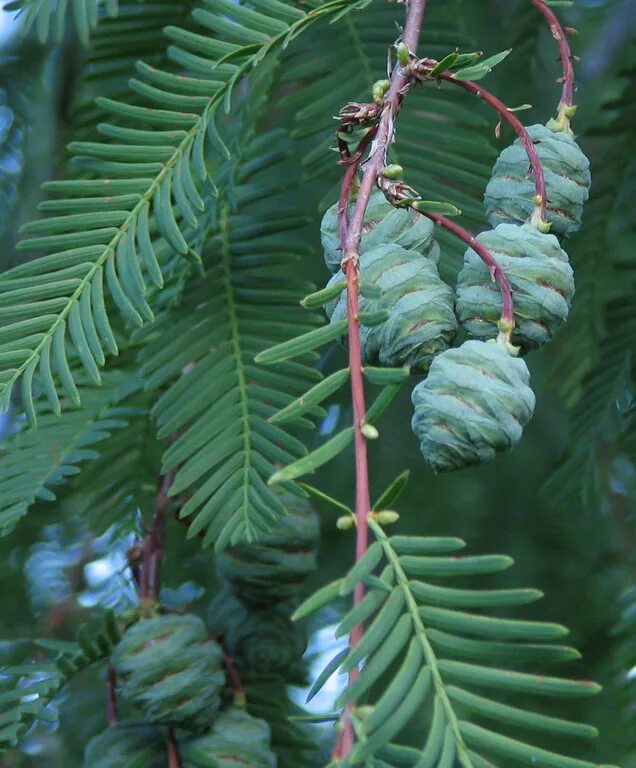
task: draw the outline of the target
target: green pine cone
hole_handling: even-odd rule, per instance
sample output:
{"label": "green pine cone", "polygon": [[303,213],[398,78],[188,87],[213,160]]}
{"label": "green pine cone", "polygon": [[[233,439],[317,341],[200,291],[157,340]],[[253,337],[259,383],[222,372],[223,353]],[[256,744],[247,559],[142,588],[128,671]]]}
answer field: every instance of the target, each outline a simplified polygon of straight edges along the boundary
{"label": "green pine cone", "polygon": [[233,708],[221,714],[216,721],[210,733],[183,743],[179,747],[182,768],[250,768],[276,768],[277,760],[270,746],[270,726],[263,720],[252,717],[244,710]]}
{"label": "green pine cone", "polygon": [[420,443],[422,453],[427,462],[437,471],[447,471],[489,462],[499,453],[509,450],[520,440],[523,428],[531,418],[535,403],[535,396],[529,386],[529,371],[524,361],[511,355],[503,343],[468,340],[458,348],[449,349],[434,360],[427,378],[416,386],[412,394],[414,409],[412,428]]}
{"label": "green pine cone", "polygon": [[163,615],[158,617],[140,621],[129,628],[113,651],[112,662],[124,697],[141,709],[148,720],[156,724],[180,727],[197,732],[208,728],[220,705],[220,694],[225,682],[221,647],[209,637],[204,622],[195,615]]}
{"label": "green pine cone", "polygon": [[[571,136],[564,132],[555,132],[543,125],[538,124],[526,128],[533,140],[544,169],[547,194],[547,218],[551,225],[551,232],[560,235],[573,233],[580,227],[583,207],[588,198],[591,181],[588,159]],[[519,138],[514,143],[503,150],[496,161],[491,178],[486,188],[484,199],[489,222],[493,228],[502,222],[519,223],[527,221],[534,207],[532,200],[535,194],[534,180],[529,168],[528,158]]]}
{"label": "green pine cone", "polygon": [[122,721],[110,727],[92,739],[86,746],[83,764],[85,768],[165,768],[167,762],[165,739],[160,729],[145,723],[130,721]]}
{"label": "green pine cone", "polygon": [[319,518],[305,499],[286,493],[281,499],[288,513],[271,532],[254,543],[227,549],[217,557],[217,570],[220,577],[228,583],[243,601],[257,605],[266,605],[298,597],[302,593],[305,577],[316,568],[317,550],[319,535]]}
{"label": "green pine cone", "polygon": [[[378,364],[389,367],[410,366],[413,372],[426,372],[434,356],[448,347],[457,332],[457,322],[454,310],[453,292],[440,278],[435,264],[415,251],[405,249],[398,245],[384,244],[370,250],[361,257],[361,279],[382,289],[382,297],[370,300],[360,296],[360,307],[362,312],[374,312],[384,309],[390,311],[389,319],[380,326],[360,326],[363,360],[368,364]],[[333,324],[347,318],[347,297],[344,291],[336,301],[328,303],[325,309]],[[340,272],[330,279],[328,286],[345,280],[344,274]]]}
{"label": "green pine cone", "polygon": [[[574,275],[566,253],[561,249],[557,238],[553,235],[541,233],[531,225],[500,224],[495,229],[484,232],[477,236],[477,241],[487,247],[508,277],[513,288],[515,327],[511,341],[525,351],[535,348],[552,339],[567,317],[574,292]],[[496,338],[498,333],[497,324],[501,314],[502,302],[499,286],[491,280],[489,269],[474,250],[469,248],[464,255],[464,265],[458,276],[456,312],[460,323],[472,337],[480,339]]]}
{"label": "green pine cone", "polygon": [[294,603],[288,601],[263,609],[249,608],[226,586],[209,605],[207,613],[207,622],[210,633],[223,638],[223,644],[241,672],[277,674],[290,681],[304,682],[304,670],[301,661],[306,645],[306,635],[302,627],[291,622],[289,617],[294,609]]}
{"label": "green pine cone", "polygon": [[[407,249],[416,251],[437,263],[440,255],[438,246],[434,239],[434,224],[424,216],[406,208],[396,208],[389,203],[382,192],[376,188],[372,193],[365,213],[363,231],[360,247],[361,254],[383,244],[394,243]],[[338,220],[338,202],[327,210],[321,222],[321,238],[326,266],[332,274],[340,270],[343,255],[340,248]],[[348,212],[351,217],[355,205],[353,201]]]}

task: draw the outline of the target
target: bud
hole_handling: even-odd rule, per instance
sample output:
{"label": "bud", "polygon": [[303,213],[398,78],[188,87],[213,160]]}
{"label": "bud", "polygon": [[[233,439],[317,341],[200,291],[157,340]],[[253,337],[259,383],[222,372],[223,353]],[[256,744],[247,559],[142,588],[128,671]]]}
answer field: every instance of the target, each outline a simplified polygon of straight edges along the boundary
{"label": "bud", "polygon": [[355,524],[355,518],[351,515],[345,515],[338,518],[336,522],[336,527],[340,530],[350,530]]}
{"label": "bud", "polygon": [[379,438],[379,433],[377,429],[371,424],[363,422],[361,426],[361,432],[364,437],[368,440],[374,440]]}
{"label": "bud", "polygon": [[412,428],[419,440],[423,456],[436,471],[447,471],[490,462],[497,454],[510,450],[520,440],[523,428],[531,418],[535,403],[534,394],[529,386],[529,371],[523,359],[512,357],[503,344],[469,340],[457,348],[450,349],[436,357],[426,378],[415,387],[412,396],[414,408]]}
{"label": "bud", "polygon": [[[588,200],[591,181],[589,161],[579,147],[565,124],[567,118],[563,114],[563,124],[553,121],[546,125],[531,125],[527,130],[535,145],[536,150],[543,167],[546,184],[546,218],[551,224],[551,231],[558,235],[571,234],[580,228],[583,205]],[[534,180],[528,173],[528,156],[521,142],[518,138],[514,143],[503,150],[496,161],[491,178],[486,188],[484,200],[489,222],[494,227],[501,223],[524,223],[532,216],[535,192]]]}
{"label": "bud", "polygon": [[364,705],[360,706],[356,706],[354,710],[355,714],[360,720],[364,720],[370,716],[375,709],[375,706],[371,705]]}
{"label": "bud", "polygon": [[379,80],[374,83],[372,87],[372,98],[375,103],[382,105],[384,101],[384,97],[389,89],[390,85],[390,81],[385,79],[383,80]]}
{"label": "bud", "polygon": [[408,65],[410,61],[410,54],[408,48],[402,40],[396,47],[397,58],[400,66],[404,67]]}
{"label": "bud", "polygon": [[566,117],[570,119],[574,117],[577,111],[578,107],[577,105],[572,104],[567,106],[564,109],[564,113]]}
{"label": "bud", "polygon": [[539,206],[542,204],[543,200],[542,196],[538,194],[535,194],[532,199],[532,203],[537,206]]}
{"label": "bud", "polygon": [[399,518],[399,514],[395,511],[389,510],[385,510],[381,511],[372,513],[373,519],[381,525],[388,525],[393,524],[397,522]]}
{"label": "bud", "polygon": [[476,241],[489,249],[510,281],[514,294],[514,328],[501,323],[502,299],[498,288],[491,283],[489,269],[473,249],[467,249],[464,256],[464,264],[457,278],[457,293],[456,312],[460,323],[472,337],[482,339],[495,339],[501,330],[505,334],[512,331],[511,341],[525,352],[551,340],[566,319],[574,293],[574,276],[565,252],[554,235],[543,234],[531,225],[500,224],[495,229],[478,234]]}
{"label": "bud", "polygon": [[403,167],[397,164],[390,164],[385,166],[382,172],[383,176],[389,179],[398,179],[402,178],[404,172]]}

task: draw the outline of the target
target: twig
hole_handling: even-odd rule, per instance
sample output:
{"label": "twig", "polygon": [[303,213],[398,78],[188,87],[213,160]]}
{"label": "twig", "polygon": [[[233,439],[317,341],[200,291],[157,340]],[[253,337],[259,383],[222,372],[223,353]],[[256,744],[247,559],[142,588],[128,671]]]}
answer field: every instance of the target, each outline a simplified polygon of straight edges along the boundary
{"label": "twig", "polygon": [[509,341],[514,325],[513,296],[510,280],[487,248],[477,241],[473,235],[459,225],[444,216],[430,212],[419,211],[425,216],[450,232],[471,247],[488,267],[492,279],[496,281],[501,292],[503,305],[500,323],[500,334],[503,340]]}
{"label": "twig", "polygon": [[562,26],[552,9],[547,6],[543,0],[532,0],[533,4],[545,18],[549,25],[553,37],[557,43],[562,69],[562,91],[558,109],[557,122],[563,125],[564,129],[569,130],[569,120],[573,114],[573,100],[575,88],[575,78],[571,50],[567,38],[566,31]]}
{"label": "twig", "polygon": [[545,213],[547,200],[546,183],[542,164],[533,141],[525,127],[517,117],[493,94],[472,82],[456,79],[451,72],[446,71],[436,76],[450,83],[451,82],[477,96],[496,110],[502,119],[508,122],[517,134],[528,156],[534,179],[536,196],[533,202],[535,206],[531,219],[532,223],[536,226],[540,223],[545,221]]}
{"label": "twig", "polygon": [[160,478],[159,489],[151,529],[145,540],[143,548],[143,562],[140,581],[140,595],[141,599],[155,600],[159,599],[160,585],[160,571],[163,552],[165,529],[165,513],[169,499],[168,494],[176,473],[173,471]]}
{"label": "twig", "polygon": [[222,651],[223,661],[229,682],[234,692],[235,704],[238,706],[244,706],[247,698],[235,665],[234,659],[223,650]]}
{"label": "twig", "polygon": [[116,679],[115,672],[111,664],[110,666],[109,664],[107,672],[107,720],[110,727],[114,725],[119,721],[118,706],[116,695]]}
{"label": "twig", "polygon": [[181,768],[181,764],[177,749],[173,731],[172,729],[168,729],[166,736],[168,755],[168,768]]}
{"label": "twig", "polygon": [[[386,162],[388,149],[394,138],[394,125],[405,93],[412,81],[398,63],[393,71],[389,88],[385,97],[380,118],[368,158],[363,165],[364,171],[351,221],[346,222],[350,189],[355,173],[355,169],[344,176],[349,185],[340,198],[341,243],[343,254],[343,268],[346,276],[347,288],[349,359],[355,434],[356,516],[356,562],[363,558],[368,546],[368,515],[371,507],[370,502],[366,440],[362,431],[366,414],[363,379],[359,321],[359,251],[365,212],[373,189]],[[402,40],[409,50],[415,52],[419,42],[426,0],[410,0]],[[353,748],[354,734],[351,719],[352,705],[348,705],[344,715],[343,730],[335,749],[334,759],[345,757]],[[364,626],[358,625],[351,632],[348,645],[353,649],[361,640]],[[364,598],[364,585],[357,584],[354,594],[354,606]],[[351,671],[349,679],[351,685],[358,677],[360,671],[356,668]]]}

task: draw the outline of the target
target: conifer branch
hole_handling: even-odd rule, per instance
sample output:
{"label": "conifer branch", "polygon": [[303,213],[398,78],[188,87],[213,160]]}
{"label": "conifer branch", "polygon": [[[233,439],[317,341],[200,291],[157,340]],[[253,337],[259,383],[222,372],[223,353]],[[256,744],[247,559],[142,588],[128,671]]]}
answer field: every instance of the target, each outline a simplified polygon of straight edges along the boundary
{"label": "conifer branch", "polygon": [[[364,218],[371,194],[386,163],[388,148],[394,139],[395,123],[404,96],[412,80],[398,62],[393,71],[390,84],[382,105],[382,110],[369,155],[363,166],[364,170],[351,220],[347,221],[350,188],[360,159],[350,165],[340,200],[340,230],[344,272],[346,276],[349,350],[349,362],[355,433],[356,500],[355,508],[356,524],[356,563],[365,555],[368,545],[368,517],[371,507],[369,490],[367,448],[364,432],[366,410],[362,370],[362,358],[359,319],[359,252]],[[415,52],[419,42],[426,0],[410,0],[402,40],[410,51]],[[353,705],[349,705],[345,713],[343,730],[336,746],[334,758],[344,758],[353,748],[354,734],[350,714]],[[351,630],[349,644],[352,649],[361,641],[364,627],[360,624]],[[355,588],[353,605],[358,605],[364,597],[364,586],[361,582]],[[350,684],[356,681],[360,671],[355,667],[350,674]]]}

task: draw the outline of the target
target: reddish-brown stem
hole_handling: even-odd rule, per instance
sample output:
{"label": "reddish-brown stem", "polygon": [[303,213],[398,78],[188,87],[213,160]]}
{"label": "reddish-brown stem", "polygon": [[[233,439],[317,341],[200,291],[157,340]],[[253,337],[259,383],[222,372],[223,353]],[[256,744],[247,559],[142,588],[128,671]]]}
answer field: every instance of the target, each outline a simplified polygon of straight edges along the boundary
{"label": "reddish-brown stem", "polygon": [[361,140],[354,154],[347,158],[342,160],[342,163],[346,165],[346,170],[341,189],[339,199],[338,213],[339,231],[341,245],[346,242],[348,223],[347,219],[349,202],[351,195],[352,186],[364,154],[369,144],[375,137],[377,133],[377,126],[373,126]]}
{"label": "reddish-brown stem", "polygon": [[[340,199],[340,228],[343,263],[347,286],[349,361],[355,434],[356,518],[356,561],[360,560],[368,549],[368,517],[371,507],[370,502],[366,437],[362,431],[366,417],[359,321],[359,251],[365,214],[372,191],[385,164],[389,146],[394,138],[394,126],[403,97],[411,82],[409,77],[399,65],[394,68],[369,156],[364,164],[364,170],[351,220],[347,222],[349,194],[355,172],[347,179],[349,192],[345,189]],[[412,54],[416,51],[419,41],[426,0],[410,0],[402,40]],[[345,757],[353,748],[354,736],[351,715],[352,705],[348,705],[344,716],[343,729],[334,753],[335,758]],[[364,626],[358,624],[351,632],[348,645],[352,650],[361,641]],[[364,598],[364,584],[357,584],[354,593],[354,606]],[[359,677],[359,669],[354,667],[349,676],[350,685]]]}
{"label": "reddish-brown stem", "polygon": [[545,18],[549,25],[553,37],[557,43],[559,51],[559,56],[562,68],[562,89],[561,100],[559,106],[559,117],[570,117],[564,113],[567,108],[573,105],[573,101],[575,86],[575,78],[571,52],[565,31],[552,9],[547,6],[543,0],[532,0],[533,4]]}
{"label": "reddish-brown stem", "polygon": [[107,672],[107,721],[110,727],[114,725],[119,721],[118,710],[118,705],[116,695],[116,679],[113,667],[109,664]]}
{"label": "reddish-brown stem", "polygon": [[166,737],[167,742],[168,760],[168,768],[181,768],[181,764],[177,749],[173,731],[172,729],[168,729]]}
{"label": "reddish-brown stem", "polygon": [[141,599],[158,600],[160,589],[160,573],[163,551],[165,527],[165,512],[169,501],[168,492],[174,480],[175,472],[171,472],[160,478],[159,487],[151,529],[144,542],[143,551],[142,569],[139,589]]}
{"label": "reddish-brown stem", "polygon": [[474,236],[462,227],[444,216],[430,212],[419,211],[425,216],[444,228],[471,247],[477,253],[487,266],[493,279],[497,282],[502,296],[503,305],[501,319],[501,324],[511,331],[514,326],[513,297],[511,285],[507,276],[488,249],[478,242]]}
{"label": "reddish-brown stem", "polygon": [[539,201],[535,205],[536,216],[533,213],[533,222],[544,221],[547,198],[545,178],[542,165],[535,146],[525,127],[517,117],[507,108],[505,104],[493,94],[473,82],[456,79],[451,72],[446,71],[438,75],[440,79],[453,83],[477,96],[497,111],[501,118],[508,122],[517,134],[528,156],[534,179],[536,196]]}
{"label": "reddish-brown stem", "polygon": [[229,682],[234,692],[235,699],[235,703],[242,706],[245,703],[246,695],[236,668],[233,658],[228,655],[225,651],[222,651],[224,664]]}

